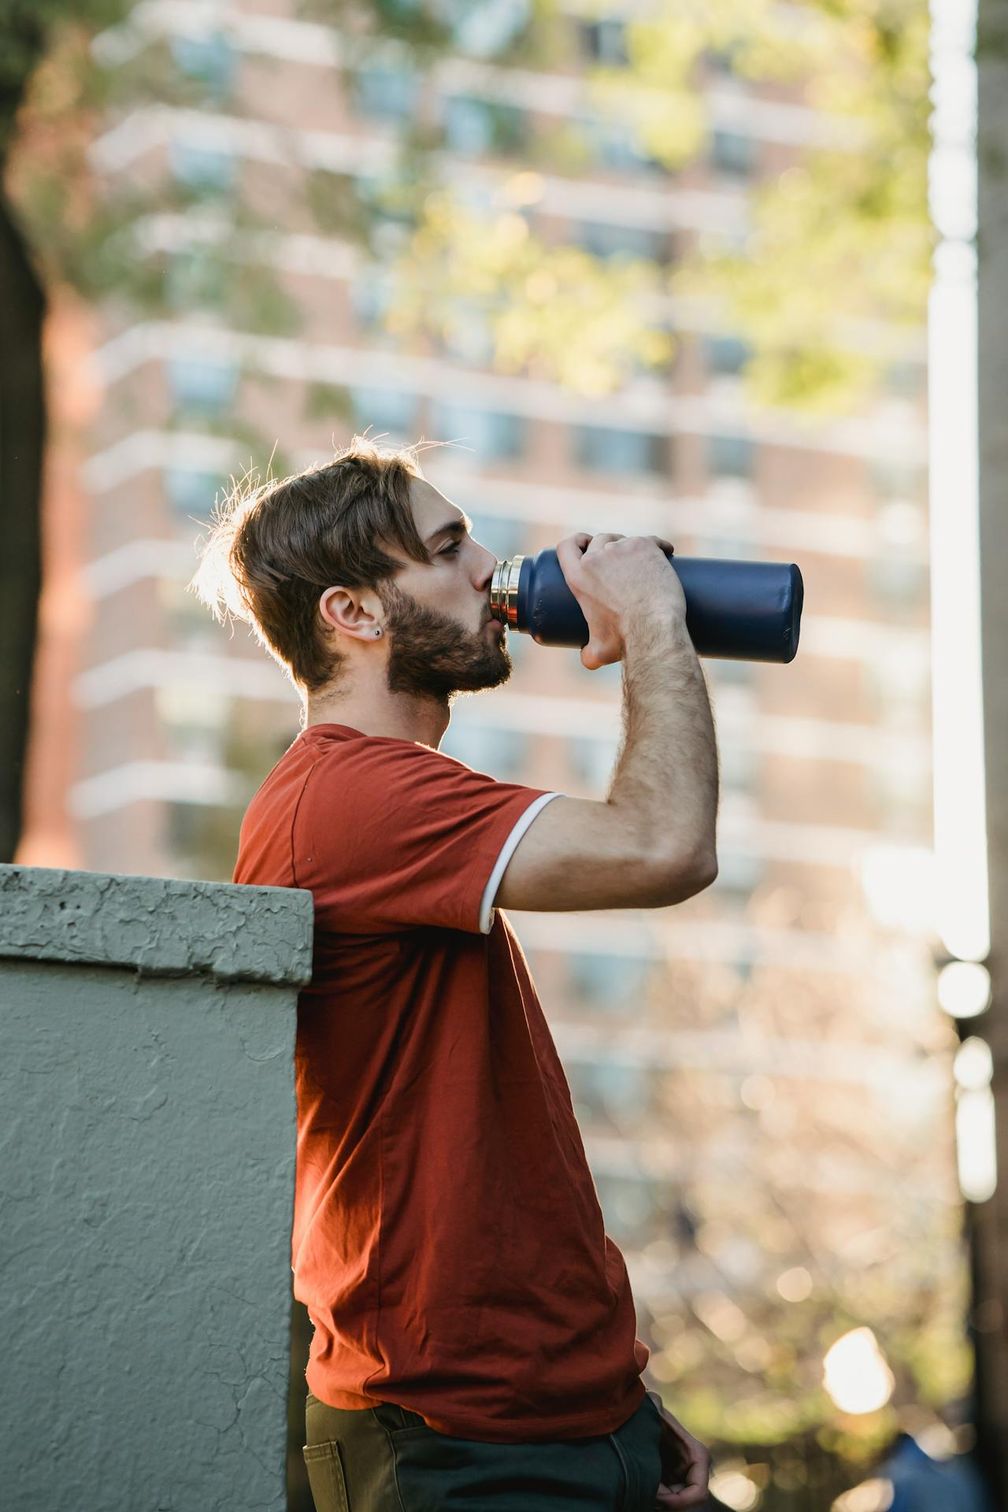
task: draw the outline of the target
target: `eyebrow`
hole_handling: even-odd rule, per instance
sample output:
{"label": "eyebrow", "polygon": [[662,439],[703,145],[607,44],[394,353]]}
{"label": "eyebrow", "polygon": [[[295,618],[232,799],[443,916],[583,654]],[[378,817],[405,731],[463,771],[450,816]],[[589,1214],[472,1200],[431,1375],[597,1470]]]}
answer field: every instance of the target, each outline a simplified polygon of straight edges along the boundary
{"label": "eyebrow", "polygon": [[445,524],[438,528],[433,534],[426,538],[425,545],[431,545],[441,537],[448,535],[460,536],[473,528],[473,522],[463,510],[461,517]]}

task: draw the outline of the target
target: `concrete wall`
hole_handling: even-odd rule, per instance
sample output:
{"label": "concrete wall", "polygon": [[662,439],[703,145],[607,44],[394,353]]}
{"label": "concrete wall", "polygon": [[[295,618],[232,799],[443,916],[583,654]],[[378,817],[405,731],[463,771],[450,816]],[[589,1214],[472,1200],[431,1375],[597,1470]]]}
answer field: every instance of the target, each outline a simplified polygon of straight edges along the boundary
{"label": "concrete wall", "polygon": [[0,1379],[0,1502],[11,1512],[205,1512],[284,1508],[290,1300],[290,1244],[295,1152],[294,1048],[297,989],[311,977],[312,900],[309,892],[7,866],[0,866],[0,1331],[4,1349]]}

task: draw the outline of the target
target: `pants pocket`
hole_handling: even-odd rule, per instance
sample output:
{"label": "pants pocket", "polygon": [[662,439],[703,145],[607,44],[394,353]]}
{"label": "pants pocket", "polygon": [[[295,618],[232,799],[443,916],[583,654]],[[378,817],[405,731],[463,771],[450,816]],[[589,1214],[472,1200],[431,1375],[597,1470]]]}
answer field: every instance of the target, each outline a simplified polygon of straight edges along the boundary
{"label": "pants pocket", "polygon": [[328,1440],[303,1447],[302,1451],[313,1501],[317,1512],[350,1512],[343,1466],[338,1441]]}

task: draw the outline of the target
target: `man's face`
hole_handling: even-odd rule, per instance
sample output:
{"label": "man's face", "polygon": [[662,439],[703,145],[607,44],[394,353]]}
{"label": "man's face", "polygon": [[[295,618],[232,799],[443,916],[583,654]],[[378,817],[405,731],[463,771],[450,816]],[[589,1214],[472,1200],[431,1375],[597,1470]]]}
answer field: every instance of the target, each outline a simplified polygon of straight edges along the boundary
{"label": "man's face", "polygon": [[417,529],[433,558],[430,565],[409,560],[392,582],[383,583],[378,592],[386,611],[387,683],[390,692],[426,695],[451,700],[456,692],[493,688],[507,681],[513,669],[504,629],[490,620],[489,589],[497,558],[469,535],[467,516],[424,479],[412,478],[410,489]]}

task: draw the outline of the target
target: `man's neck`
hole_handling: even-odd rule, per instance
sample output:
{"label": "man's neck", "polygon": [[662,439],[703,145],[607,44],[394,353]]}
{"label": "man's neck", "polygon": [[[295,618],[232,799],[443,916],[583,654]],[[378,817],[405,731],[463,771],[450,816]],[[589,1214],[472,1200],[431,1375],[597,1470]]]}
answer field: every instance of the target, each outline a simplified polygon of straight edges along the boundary
{"label": "man's neck", "polygon": [[437,750],[450,721],[450,710],[446,705],[427,699],[398,695],[377,708],[373,701],[367,704],[350,698],[339,699],[309,696],[303,706],[302,729],[325,722],[344,725],[370,736],[395,738],[422,743]]}

